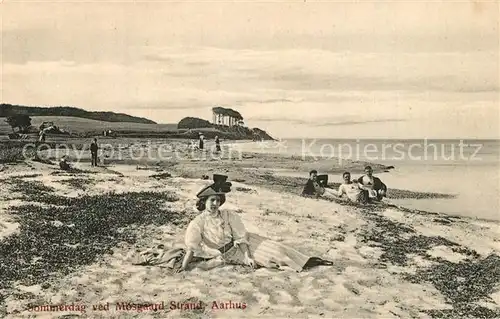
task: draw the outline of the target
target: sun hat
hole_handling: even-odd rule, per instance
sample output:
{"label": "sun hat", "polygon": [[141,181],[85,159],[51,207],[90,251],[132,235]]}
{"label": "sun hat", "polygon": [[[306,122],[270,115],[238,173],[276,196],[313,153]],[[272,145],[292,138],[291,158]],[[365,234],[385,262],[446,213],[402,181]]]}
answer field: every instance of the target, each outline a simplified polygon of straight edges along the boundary
{"label": "sun hat", "polygon": [[205,187],[198,192],[196,196],[199,198],[202,198],[214,195],[225,195],[231,191],[231,189],[232,183],[228,182],[227,181],[228,176],[218,174],[214,174],[213,177],[214,183]]}

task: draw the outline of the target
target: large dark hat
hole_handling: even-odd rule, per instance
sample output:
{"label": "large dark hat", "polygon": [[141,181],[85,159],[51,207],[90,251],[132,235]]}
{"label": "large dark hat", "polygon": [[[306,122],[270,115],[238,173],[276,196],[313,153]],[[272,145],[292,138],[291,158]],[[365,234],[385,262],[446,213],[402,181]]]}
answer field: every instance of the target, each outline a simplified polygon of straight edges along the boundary
{"label": "large dark hat", "polygon": [[228,182],[227,181],[228,176],[216,174],[214,174],[213,177],[214,183],[210,185],[205,187],[201,190],[200,190],[196,196],[200,198],[206,197],[214,195],[225,195],[225,194],[230,192],[232,184]]}
{"label": "large dark hat", "polygon": [[322,185],[323,187],[327,186],[328,182],[328,175],[324,174],[325,175],[318,175],[317,178],[318,183]]}

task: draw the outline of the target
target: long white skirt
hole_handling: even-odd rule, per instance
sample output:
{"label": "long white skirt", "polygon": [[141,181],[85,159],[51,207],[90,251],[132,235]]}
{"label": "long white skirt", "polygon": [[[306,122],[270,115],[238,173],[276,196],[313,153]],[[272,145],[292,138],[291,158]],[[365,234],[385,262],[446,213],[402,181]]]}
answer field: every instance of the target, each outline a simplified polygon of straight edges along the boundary
{"label": "long white skirt", "polygon": [[[288,266],[299,272],[303,270],[304,266],[312,259],[321,260],[320,258],[306,255],[298,251],[293,248],[254,233],[249,233],[248,236],[250,254],[258,266],[269,268],[277,268],[281,266]],[[223,258],[228,262],[236,264],[244,264],[245,259],[243,253],[239,247],[233,247],[223,254]]]}

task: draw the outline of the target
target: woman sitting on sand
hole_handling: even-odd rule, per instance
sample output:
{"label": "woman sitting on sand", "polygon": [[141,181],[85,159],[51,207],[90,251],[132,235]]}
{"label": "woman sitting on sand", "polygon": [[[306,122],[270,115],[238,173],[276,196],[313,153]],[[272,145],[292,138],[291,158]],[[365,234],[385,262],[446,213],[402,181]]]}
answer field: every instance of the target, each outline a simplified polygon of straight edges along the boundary
{"label": "woman sitting on sand", "polygon": [[186,252],[179,271],[185,271],[192,260],[195,252],[199,250],[202,243],[210,248],[219,250],[224,263],[247,265],[253,267],[279,268],[281,266],[288,266],[299,272],[306,268],[318,265],[332,265],[332,262],[305,255],[292,248],[285,245],[253,233],[248,233],[238,215],[225,211],[220,211],[219,207],[225,203],[227,190],[223,192],[221,184],[216,183],[204,188],[198,194],[197,210],[203,212],[191,221],[186,231],[185,238]]}

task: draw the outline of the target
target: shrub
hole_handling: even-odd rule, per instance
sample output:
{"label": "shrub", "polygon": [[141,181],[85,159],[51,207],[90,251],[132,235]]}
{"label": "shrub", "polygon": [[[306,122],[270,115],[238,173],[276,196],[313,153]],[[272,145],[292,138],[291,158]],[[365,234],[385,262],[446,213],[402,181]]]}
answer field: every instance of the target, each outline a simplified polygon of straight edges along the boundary
{"label": "shrub", "polygon": [[190,129],[203,128],[207,128],[212,127],[212,123],[209,122],[209,121],[198,118],[190,117],[184,117],[178,124],[178,129]]}

